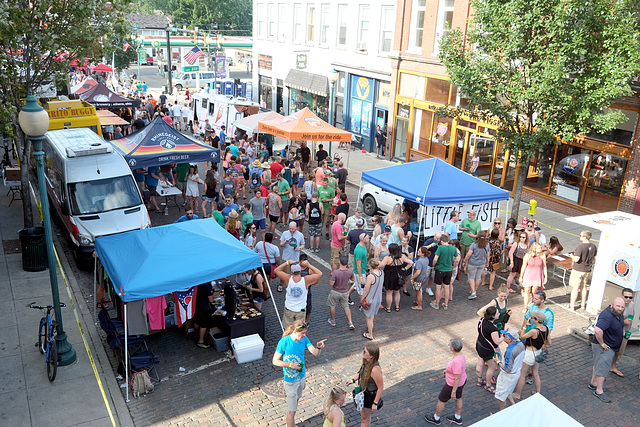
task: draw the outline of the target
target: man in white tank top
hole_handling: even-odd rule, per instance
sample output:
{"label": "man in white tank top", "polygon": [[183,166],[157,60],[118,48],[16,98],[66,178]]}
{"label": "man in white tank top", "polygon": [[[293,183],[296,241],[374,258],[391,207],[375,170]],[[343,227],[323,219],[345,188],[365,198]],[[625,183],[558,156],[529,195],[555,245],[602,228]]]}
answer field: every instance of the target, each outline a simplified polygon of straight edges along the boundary
{"label": "man in white tank top", "polygon": [[[308,287],[317,283],[322,274],[319,270],[311,265],[309,265],[310,274],[304,277],[301,276],[301,268],[298,262],[294,261],[288,261],[278,266],[275,271],[278,277],[284,282],[286,287],[285,306],[282,324],[285,329],[296,320],[305,321]],[[284,270],[286,266],[290,266],[291,274],[287,274]]]}

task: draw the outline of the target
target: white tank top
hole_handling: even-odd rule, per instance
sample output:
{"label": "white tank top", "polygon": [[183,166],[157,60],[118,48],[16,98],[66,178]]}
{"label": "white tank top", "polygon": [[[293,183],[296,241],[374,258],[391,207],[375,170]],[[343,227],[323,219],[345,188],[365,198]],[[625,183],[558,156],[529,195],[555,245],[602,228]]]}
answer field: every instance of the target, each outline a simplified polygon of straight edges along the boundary
{"label": "white tank top", "polygon": [[307,292],[308,294],[304,277],[301,277],[300,281],[296,283],[293,279],[293,275],[289,281],[286,292],[285,304],[285,308],[291,311],[295,312],[299,312],[306,309],[307,297]]}

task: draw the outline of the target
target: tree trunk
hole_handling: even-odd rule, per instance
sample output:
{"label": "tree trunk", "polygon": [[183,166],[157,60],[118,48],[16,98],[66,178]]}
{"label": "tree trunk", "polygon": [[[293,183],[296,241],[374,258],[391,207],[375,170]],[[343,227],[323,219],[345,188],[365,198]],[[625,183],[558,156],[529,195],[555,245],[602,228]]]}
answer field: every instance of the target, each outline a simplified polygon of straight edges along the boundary
{"label": "tree trunk", "polygon": [[514,192],[514,199],[511,211],[510,217],[518,221],[520,204],[521,200],[522,192],[524,185],[528,172],[530,160],[530,156],[526,156],[526,160],[522,159],[520,160],[518,170],[518,174],[516,182],[516,186]]}

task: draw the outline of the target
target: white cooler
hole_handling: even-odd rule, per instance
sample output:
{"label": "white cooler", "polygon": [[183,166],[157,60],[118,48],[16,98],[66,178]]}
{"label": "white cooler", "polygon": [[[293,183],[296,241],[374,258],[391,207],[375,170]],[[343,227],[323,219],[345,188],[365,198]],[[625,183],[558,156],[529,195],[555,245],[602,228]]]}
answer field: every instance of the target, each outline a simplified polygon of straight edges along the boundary
{"label": "white cooler", "polygon": [[231,339],[231,344],[237,363],[240,364],[250,362],[261,359],[263,358],[264,343],[259,334],[253,334],[247,336]]}

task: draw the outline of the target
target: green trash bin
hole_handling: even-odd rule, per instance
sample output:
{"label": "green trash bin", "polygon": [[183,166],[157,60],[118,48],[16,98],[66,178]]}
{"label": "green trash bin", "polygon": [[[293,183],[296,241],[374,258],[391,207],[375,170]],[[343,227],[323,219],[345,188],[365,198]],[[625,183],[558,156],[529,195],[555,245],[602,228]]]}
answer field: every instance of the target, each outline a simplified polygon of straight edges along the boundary
{"label": "green trash bin", "polygon": [[44,227],[28,227],[18,231],[20,241],[22,250],[22,265],[24,270],[33,272],[46,270],[48,263],[46,245],[46,241]]}

